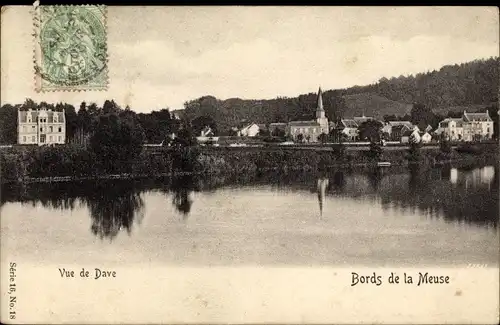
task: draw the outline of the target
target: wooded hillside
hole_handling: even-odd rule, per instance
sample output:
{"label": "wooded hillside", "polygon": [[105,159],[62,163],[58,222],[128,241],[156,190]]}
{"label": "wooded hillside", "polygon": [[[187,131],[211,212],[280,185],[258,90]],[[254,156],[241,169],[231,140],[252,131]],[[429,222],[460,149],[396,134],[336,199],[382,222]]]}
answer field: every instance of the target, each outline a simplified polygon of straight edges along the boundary
{"label": "wooded hillside", "polygon": [[[349,87],[351,88],[324,91],[323,100],[327,116],[331,120],[341,116],[346,118],[363,115],[381,118],[385,115],[397,115],[402,116],[410,113],[413,104],[417,103],[429,108],[437,114],[446,115],[449,111],[458,112],[466,109],[472,111],[482,111],[487,107],[498,106],[499,72],[499,58],[491,58],[484,60],[477,60],[467,63],[444,66],[440,69],[415,75],[383,78],[376,83],[371,85]],[[243,120],[251,121],[257,123],[287,122],[293,120],[313,118],[316,104],[316,93],[310,93],[291,98],[282,97],[266,100],[245,100],[237,98],[221,100],[211,96],[205,96],[185,103],[185,110],[174,111],[179,115],[191,119],[200,116],[212,116],[221,131],[237,124]]]}

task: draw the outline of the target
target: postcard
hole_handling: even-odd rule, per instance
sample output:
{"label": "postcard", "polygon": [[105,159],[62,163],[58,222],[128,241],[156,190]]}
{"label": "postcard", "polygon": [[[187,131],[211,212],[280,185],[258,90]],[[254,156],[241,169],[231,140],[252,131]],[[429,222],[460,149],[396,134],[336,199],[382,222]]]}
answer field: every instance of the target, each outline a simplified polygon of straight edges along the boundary
{"label": "postcard", "polygon": [[1,7],[0,205],[1,323],[90,324],[270,324],[365,324],[497,324],[499,320],[499,71],[499,12],[497,7],[319,7],[169,6],[43,5]]}

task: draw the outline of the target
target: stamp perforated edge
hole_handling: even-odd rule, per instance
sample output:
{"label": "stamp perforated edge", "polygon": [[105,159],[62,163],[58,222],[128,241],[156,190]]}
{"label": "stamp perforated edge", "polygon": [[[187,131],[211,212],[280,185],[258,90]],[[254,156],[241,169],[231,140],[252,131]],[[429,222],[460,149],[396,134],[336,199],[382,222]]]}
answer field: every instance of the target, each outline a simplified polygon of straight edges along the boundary
{"label": "stamp perforated edge", "polygon": [[98,87],[96,86],[83,85],[75,86],[56,86],[52,88],[44,88],[42,84],[42,79],[39,72],[41,63],[41,49],[39,39],[40,29],[41,25],[40,18],[40,6],[37,5],[32,8],[33,24],[33,52],[34,84],[34,88],[37,93],[56,92],[76,92],[99,91],[107,91],[109,86],[109,57],[107,15],[107,6],[103,5],[52,5],[52,7],[99,7],[103,12],[103,23],[105,30],[106,53],[105,64],[106,66],[103,72],[105,81],[103,86]]}

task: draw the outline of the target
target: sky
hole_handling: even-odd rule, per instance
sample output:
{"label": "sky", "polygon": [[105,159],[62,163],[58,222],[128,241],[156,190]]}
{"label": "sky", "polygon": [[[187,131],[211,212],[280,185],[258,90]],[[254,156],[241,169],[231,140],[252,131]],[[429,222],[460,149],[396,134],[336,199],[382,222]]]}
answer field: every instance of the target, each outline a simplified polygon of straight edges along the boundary
{"label": "sky", "polygon": [[265,99],[316,92],[320,85],[324,91],[377,82],[380,78],[412,74],[438,69],[444,65],[466,62],[499,55],[499,13],[496,7],[217,7],[108,7],[107,16],[109,85],[107,91],[65,92],[37,93],[34,89],[33,46],[31,7],[2,7],[1,25],[1,103],[22,103],[28,97],[36,101],[65,102],[78,106],[82,101],[101,103],[106,99],[113,99],[124,108],[127,104],[138,113],[164,108],[181,109],[184,102],[209,94],[222,99],[237,97],[247,99]]}

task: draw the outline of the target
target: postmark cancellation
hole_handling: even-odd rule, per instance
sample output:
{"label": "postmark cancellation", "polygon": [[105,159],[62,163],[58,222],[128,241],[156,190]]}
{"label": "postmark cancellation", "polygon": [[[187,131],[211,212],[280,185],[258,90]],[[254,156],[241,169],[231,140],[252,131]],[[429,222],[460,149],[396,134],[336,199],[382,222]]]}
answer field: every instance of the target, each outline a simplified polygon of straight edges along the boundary
{"label": "postmark cancellation", "polygon": [[106,6],[98,6],[86,5],[84,6],[39,6],[34,10],[35,44],[34,54],[35,74],[35,85],[36,91],[79,91],[106,90],[108,85]]}

